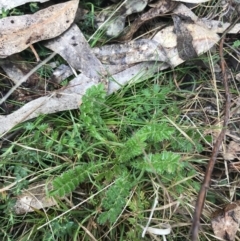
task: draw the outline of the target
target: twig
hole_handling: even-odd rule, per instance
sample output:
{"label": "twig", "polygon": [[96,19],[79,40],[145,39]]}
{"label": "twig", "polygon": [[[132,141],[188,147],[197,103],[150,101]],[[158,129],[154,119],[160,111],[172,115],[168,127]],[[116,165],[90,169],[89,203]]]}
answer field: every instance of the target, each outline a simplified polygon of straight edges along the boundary
{"label": "twig", "polygon": [[223,45],[225,38],[226,33],[232,28],[239,19],[239,16],[235,22],[224,32],[219,45],[219,51],[221,67],[223,79],[223,83],[225,91],[225,96],[226,100],[225,107],[225,114],[223,122],[221,131],[218,137],[214,146],[210,160],[209,160],[204,179],[200,190],[198,196],[197,201],[195,207],[195,209],[191,231],[192,236],[191,239],[193,241],[197,241],[198,237],[198,233],[199,229],[200,219],[202,212],[206,196],[207,191],[210,185],[211,177],[212,173],[217,157],[220,147],[225,135],[229,119],[230,114],[231,98],[229,91],[228,81],[227,78],[226,69],[225,67],[226,65],[223,54]]}
{"label": "twig", "polygon": [[40,62],[41,61],[39,56],[36,51],[33,45],[32,44],[29,46],[35,57],[37,62]]}

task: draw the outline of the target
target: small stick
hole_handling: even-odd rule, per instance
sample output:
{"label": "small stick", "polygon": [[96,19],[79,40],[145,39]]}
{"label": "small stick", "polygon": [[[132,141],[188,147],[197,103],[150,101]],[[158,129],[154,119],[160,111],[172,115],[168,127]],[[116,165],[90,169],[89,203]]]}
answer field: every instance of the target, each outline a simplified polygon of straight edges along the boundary
{"label": "small stick", "polygon": [[37,62],[40,62],[41,61],[40,58],[32,44],[29,46],[35,57]]}
{"label": "small stick", "polygon": [[219,51],[221,67],[223,78],[223,83],[225,91],[225,96],[226,100],[225,107],[225,114],[222,126],[222,129],[218,137],[214,146],[210,160],[209,160],[204,179],[200,190],[198,196],[197,201],[195,207],[195,211],[193,217],[193,221],[191,229],[191,233],[192,235],[191,240],[193,241],[197,241],[200,222],[200,219],[202,212],[206,196],[207,191],[210,185],[211,177],[212,173],[217,157],[220,147],[225,135],[230,115],[231,100],[231,96],[229,92],[228,79],[227,81],[226,67],[225,69],[226,64],[224,59],[223,50],[223,45],[225,38],[226,33],[234,26],[237,21],[239,21],[240,17],[238,17],[231,26],[229,26],[223,34],[223,35],[220,41],[219,47]]}

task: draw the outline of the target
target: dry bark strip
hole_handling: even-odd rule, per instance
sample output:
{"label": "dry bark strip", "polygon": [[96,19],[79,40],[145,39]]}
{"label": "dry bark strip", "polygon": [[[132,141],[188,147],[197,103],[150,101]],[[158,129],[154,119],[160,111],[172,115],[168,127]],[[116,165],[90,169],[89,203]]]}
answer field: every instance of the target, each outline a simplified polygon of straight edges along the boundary
{"label": "dry bark strip", "polygon": [[128,43],[122,44],[117,44],[107,45],[97,48],[97,47],[93,49],[93,52],[100,61],[105,64],[118,65],[128,65],[145,61],[154,61],[167,62],[167,60],[165,52],[161,46],[158,42],[154,40],[144,39],[140,39],[138,40],[132,41]]}
{"label": "dry bark strip", "polygon": [[41,97],[26,104],[22,107],[13,113],[6,116],[0,116],[0,134],[4,134],[16,125],[20,123],[29,119],[35,118],[41,114],[54,113],[65,110],[77,109],[81,103],[82,96],[85,94],[86,90],[92,86],[97,83],[92,80],[81,74],[70,82],[70,83],[66,89],[55,92],[48,96]]}

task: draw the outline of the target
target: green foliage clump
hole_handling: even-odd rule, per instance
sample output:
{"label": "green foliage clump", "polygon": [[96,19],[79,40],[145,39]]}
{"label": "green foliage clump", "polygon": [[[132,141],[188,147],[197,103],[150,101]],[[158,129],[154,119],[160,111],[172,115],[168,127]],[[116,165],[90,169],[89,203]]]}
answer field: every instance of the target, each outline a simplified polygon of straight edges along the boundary
{"label": "green foliage clump", "polygon": [[[23,131],[18,140],[8,147],[2,149],[2,163],[5,163],[5,168],[1,170],[3,176],[12,175],[26,187],[28,176],[35,175],[37,169],[40,179],[54,177],[52,183],[54,188],[48,194],[57,198],[73,193],[80,186],[92,186],[90,193],[86,193],[86,197],[91,197],[91,193],[100,193],[88,201],[83,211],[70,212],[66,216],[71,220],[74,216],[78,221],[80,216],[82,220],[88,220],[93,214],[96,219],[96,225],[112,225],[121,218],[121,214],[128,209],[137,215],[128,219],[129,227],[126,231],[128,237],[134,240],[133,236],[137,235],[136,230],[131,228],[145,220],[143,210],[151,208],[151,202],[146,201],[144,186],[150,184],[153,177],[158,177],[169,190],[169,192],[178,195],[186,190],[190,185],[194,185],[192,178],[196,173],[188,162],[183,161],[180,152],[184,150],[197,151],[201,149],[194,143],[201,143],[201,136],[188,129],[179,131],[169,120],[178,120],[179,111],[176,103],[171,100],[172,91],[169,86],[160,88],[157,84],[150,87],[140,88],[137,95],[133,95],[130,89],[124,93],[120,91],[117,95],[106,96],[103,84],[88,89],[82,100],[79,110],[61,113],[61,114],[37,118],[35,122],[28,122],[22,125]],[[17,184],[15,193],[19,193],[23,185]],[[51,237],[52,233],[49,229],[45,236],[41,238]],[[138,190],[138,195],[130,196],[133,190]],[[33,234],[27,233],[33,237],[37,232],[35,228]],[[61,208],[67,208],[65,204],[60,203]],[[140,203],[139,194],[143,203]],[[103,188],[109,184],[109,188]],[[8,209],[8,213],[13,211]],[[182,135],[184,131],[186,136]],[[53,213],[53,217],[57,215]]]}
{"label": "green foliage clump", "polygon": [[105,103],[106,92],[103,85],[99,85],[98,87],[96,86],[91,87],[93,88],[88,89],[86,93],[83,97],[82,100],[82,104],[80,108],[81,113],[80,118],[82,121],[84,126],[91,136],[99,140],[104,140],[104,138],[101,133],[105,130],[106,130],[106,126],[101,116],[101,111],[103,107],[104,101]]}
{"label": "green foliage clump", "polygon": [[138,130],[135,134],[126,141],[122,147],[117,152],[118,160],[123,162],[127,162],[128,161],[132,158],[137,156],[143,154],[144,150],[153,143],[157,143],[164,140],[170,139],[171,135],[174,133],[174,129],[166,124],[167,123],[146,123],[146,125]]}
{"label": "green foliage clump", "polygon": [[238,48],[240,45],[240,40],[236,40],[235,42],[234,40],[233,47],[234,48]]}
{"label": "green foliage clump", "polygon": [[123,172],[121,176],[115,180],[115,183],[108,189],[102,202],[102,206],[104,210],[99,216],[97,221],[101,224],[105,224],[107,222],[114,223],[117,219],[119,214],[121,213],[122,209],[126,204],[127,198],[129,195],[130,190],[136,183],[135,184],[130,176],[129,178],[129,173]]}
{"label": "green foliage clump", "polygon": [[[117,134],[110,130],[104,117],[104,110],[110,108],[106,106],[106,95],[103,86],[99,85],[89,89],[83,98],[83,102],[80,108],[81,129],[88,140],[95,143],[98,150],[97,158],[94,154],[94,160],[86,163],[62,174],[53,181],[54,191],[52,194],[57,194],[61,196],[71,192],[81,183],[86,182],[91,174],[98,172],[95,176],[97,181],[105,180],[115,182],[106,192],[101,205],[104,211],[100,214],[98,220],[101,225],[107,222],[113,223],[121,212],[123,208],[126,204],[129,191],[135,184],[133,176],[149,175],[164,175],[166,180],[176,175],[183,177],[189,175],[183,171],[185,167],[180,155],[163,148],[172,142],[172,137],[179,132],[173,127],[163,118],[159,120],[157,118],[147,122],[143,120],[138,120],[138,113],[136,113],[136,123],[141,123],[141,127],[135,127],[133,123],[127,123],[130,130],[130,136],[124,135],[121,131]],[[150,101],[142,103],[142,108],[138,108],[141,114],[145,108],[145,113],[151,111],[150,107],[154,98],[148,90],[143,90],[142,94]],[[167,91],[155,88],[155,95],[162,91],[167,97]],[[161,101],[166,105],[166,99],[162,96],[159,101]],[[162,109],[156,115],[163,115]],[[127,127],[126,125],[122,129],[125,133]],[[102,166],[98,163],[101,158]],[[135,99],[135,104],[139,101]],[[158,145],[158,149],[154,148]]]}
{"label": "green foliage clump", "polygon": [[134,166],[140,170],[144,170],[150,173],[155,173],[160,175],[165,174],[175,174],[179,172],[177,171],[182,171],[184,165],[180,160],[180,155],[171,152],[163,151],[164,152],[154,154],[150,153],[145,156],[144,155],[144,160],[137,160],[134,165]]}
{"label": "green foliage clump", "polygon": [[59,176],[53,180],[53,185],[55,189],[55,191],[51,192],[50,195],[55,195],[61,197],[62,197],[70,193],[76,189],[79,185],[81,183],[86,180],[87,177],[92,174],[101,167],[101,164],[93,163],[85,163],[79,166],[76,166],[72,169],[65,172],[60,176]]}

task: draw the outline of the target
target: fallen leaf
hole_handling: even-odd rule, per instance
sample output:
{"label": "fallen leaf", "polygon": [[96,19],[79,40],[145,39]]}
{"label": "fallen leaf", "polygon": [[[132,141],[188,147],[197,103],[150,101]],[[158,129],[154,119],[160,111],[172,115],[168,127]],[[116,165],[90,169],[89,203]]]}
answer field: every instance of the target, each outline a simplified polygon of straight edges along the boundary
{"label": "fallen leaf", "polygon": [[[196,24],[190,23],[181,23],[176,35],[174,32],[172,26],[167,27],[158,32],[153,38],[152,40],[146,39],[135,40],[125,44],[117,44],[107,45],[98,48],[94,48],[93,51],[96,55],[103,63],[108,64],[114,64],[118,65],[125,64],[131,64],[139,62],[148,61],[155,61],[164,62],[174,67],[182,63],[184,59],[188,59],[190,57],[194,57],[205,52],[211,48],[219,40],[219,36],[215,33],[210,31],[207,29]],[[182,46],[178,47],[177,35],[181,37]],[[192,49],[188,53],[184,52],[186,56],[181,55],[183,48],[185,52],[187,48]],[[186,36],[189,40],[184,40]],[[186,47],[186,42],[188,44]]]}
{"label": "fallen leaf", "polygon": [[42,114],[54,113],[65,110],[78,109],[81,102],[82,97],[85,93],[87,89],[94,85],[99,84],[93,80],[88,78],[82,74],[80,74],[75,78],[69,82],[69,83],[64,89],[53,92],[50,96],[44,96],[29,102],[19,109],[12,113],[8,115],[4,116],[0,115],[0,135],[5,133],[15,126],[15,125],[27,120],[34,118]]}
{"label": "fallen leaf", "polygon": [[[197,54],[199,55],[207,51],[218,42],[219,38],[219,36],[215,33],[207,29],[196,24],[190,24],[183,23],[188,30],[194,40],[192,40],[193,46]],[[173,26],[169,26],[160,31],[154,36],[153,40],[157,41],[165,50],[166,48],[166,53],[168,60],[168,64],[175,67],[176,66],[182,63],[183,61],[178,54],[177,45],[177,38],[173,31]]]}
{"label": "fallen leaf", "polygon": [[110,94],[122,88],[122,86],[126,85],[127,84],[135,84],[140,81],[143,81],[149,78],[155,73],[164,69],[166,69],[170,67],[167,63],[146,62],[142,62],[120,72],[116,74],[114,74],[111,78],[115,81],[110,81],[109,83],[108,94]]}
{"label": "fallen leaf", "polygon": [[211,222],[214,233],[216,237],[221,238],[224,240],[229,241],[234,241],[235,239],[236,234],[239,227],[240,219],[240,202],[238,201],[237,201],[227,205],[222,209],[218,210],[212,214],[212,217]]}
{"label": "fallen leaf", "polygon": [[[206,27],[210,30],[216,33],[223,33],[230,25],[230,23],[222,23],[222,21],[213,20],[203,19],[199,19],[196,23],[201,26],[205,26]],[[229,34],[238,33],[240,30],[240,23],[236,23],[228,32]]]}
{"label": "fallen leaf", "polygon": [[4,18],[0,20],[0,58],[4,58],[8,56],[21,51],[27,48],[32,44],[39,41],[53,38],[59,35],[67,29],[68,29],[74,20],[75,14],[77,10],[78,4],[78,0],[73,0],[68,2],[54,5],[30,15],[15,16],[9,17]]}
{"label": "fallen leaf", "polygon": [[46,192],[46,190],[51,191],[53,188],[51,183],[45,183],[45,181],[40,181],[29,185],[28,189],[23,191],[20,196],[17,196],[17,200],[13,208],[14,212],[19,215],[20,214],[26,214],[26,213],[45,208],[57,205],[57,202],[52,198],[47,197]]}
{"label": "fallen leaf", "polygon": [[[107,45],[102,48],[98,48],[91,50],[79,29],[74,24],[69,30],[59,37],[51,41],[47,45],[57,52],[71,64],[75,68],[83,72],[70,82],[65,90],[58,90],[54,92],[50,96],[42,97],[28,103],[24,106],[10,115],[4,116],[0,116],[0,135],[8,131],[17,124],[26,120],[36,117],[40,114],[44,114],[53,113],[65,110],[77,109],[81,103],[82,97],[86,89],[101,82],[105,85],[108,94],[112,93],[128,83],[136,83],[136,81],[142,81],[148,78],[154,73],[161,70],[181,64],[184,60],[179,57],[177,47],[177,38],[173,31],[173,26],[167,27],[156,34],[152,40],[142,40],[143,46],[138,46],[138,41],[123,45]],[[219,36],[215,33],[210,31],[204,27],[199,26],[196,24],[184,24],[193,38],[192,42],[197,54],[201,54],[207,51],[219,40]],[[143,62],[130,67],[108,78],[113,81],[109,82],[103,65],[94,55],[91,51],[95,51],[98,57],[105,55],[104,59],[110,59],[114,62],[112,57],[114,56],[118,62],[123,62],[123,66],[129,66],[125,63],[132,63],[134,59],[130,55],[128,58],[127,53],[132,51],[132,53],[136,54],[134,58],[138,60],[139,49],[141,51],[140,55]],[[109,64],[107,71],[111,74],[117,69],[121,69],[117,63],[117,68],[111,69],[114,65]],[[147,46],[146,52],[142,48]],[[136,48],[130,49],[135,46]]]}
{"label": "fallen leaf", "polygon": [[223,156],[225,160],[232,160],[237,159],[239,154],[240,154],[240,144],[234,141],[230,141],[230,142],[227,147],[227,149],[225,153],[223,153]]}
{"label": "fallen leaf", "polygon": [[[231,24],[227,22],[223,23],[222,21],[214,20],[210,20],[206,18],[198,18],[188,7],[183,4],[180,4],[172,11],[176,14],[178,14],[187,18],[190,18],[196,24],[205,28],[214,33],[223,33],[230,25]],[[228,33],[238,33],[240,30],[240,23],[237,23],[230,29]]]}

